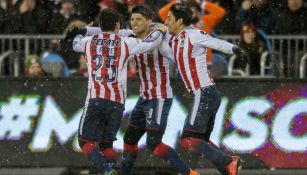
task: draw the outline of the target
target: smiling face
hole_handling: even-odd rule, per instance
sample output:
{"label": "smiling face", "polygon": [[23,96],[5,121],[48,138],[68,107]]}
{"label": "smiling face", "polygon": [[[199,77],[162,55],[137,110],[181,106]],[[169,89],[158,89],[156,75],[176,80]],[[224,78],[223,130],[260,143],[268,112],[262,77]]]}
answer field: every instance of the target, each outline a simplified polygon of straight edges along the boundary
{"label": "smiling face", "polygon": [[150,31],[150,25],[152,22],[152,20],[150,19],[145,18],[142,14],[138,13],[132,13],[130,20],[130,24],[134,33],[139,37],[143,36],[144,37],[148,35]]}

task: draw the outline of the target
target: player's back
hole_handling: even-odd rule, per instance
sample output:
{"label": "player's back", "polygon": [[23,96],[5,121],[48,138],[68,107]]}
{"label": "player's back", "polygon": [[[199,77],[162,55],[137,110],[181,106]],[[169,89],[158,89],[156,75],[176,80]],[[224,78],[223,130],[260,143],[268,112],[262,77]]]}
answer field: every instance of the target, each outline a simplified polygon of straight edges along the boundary
{"label": "player's back", "polygon": [[113,101],[120,103],[124,103],[124,90],[123,86],[126,78],[126,63],[129,53],[127,45],[122,37],[117,34],[113,33],[100,33],[92,36],[90,40],[85,43],[85,49],[84,51],[87,63],[89,75],[89,92],[90,98],[101,98]]}

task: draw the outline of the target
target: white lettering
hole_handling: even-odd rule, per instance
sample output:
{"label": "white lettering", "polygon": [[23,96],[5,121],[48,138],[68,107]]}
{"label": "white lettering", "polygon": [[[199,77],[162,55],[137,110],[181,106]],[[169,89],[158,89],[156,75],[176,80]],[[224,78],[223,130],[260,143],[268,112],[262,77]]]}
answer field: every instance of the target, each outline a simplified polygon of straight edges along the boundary
{"label": "white lettering", "polygon": [[18,140],[22,137],[24,132],[25,133],[30,132],[32,123],[33,123],[31,119],[32,118],[37,116],[39,110],[39,106],[38,99],[39,101],[39,96],[12,96],[9,100],[9,102],[7,103],[0,104],[0,139],[17,140]]}
{"label": "white lettering", "polygon": [[34,133],[33,143],[29,146],[32,151],[45,151],[49,150],[52,145],[51,143],[52,139],[52,136],[54,133],[58,140],[61,144],[64,144],[72,138],[77,133],[79,121],[82,111],[80,110],[73,116],[69,120],[69,121],[65,118],[67,118],[63,112],[59,109],[53,99],[49,96],[47,96],[45,100],[45,104],[43,108],[43,112],[37,127],[35,134]]}
{"label": "white lettering", "polygon": [[248,152],[252,151],[263,145],[267,139],[268,135],[268,128],[266,124],[262,121],[254,117],[249,113],[253,112],[262,115],[273,106],[265,99],[255,98],[250,98],[243,101],[238,102],[234,107],[232,114],[231,119],[233,123],[239,131],[240,130],[247,131],[249,135],[248,137],[239,135],[238,132],[234,132],[226,136],[223,140],[223,144],[231,150],[237,152],[242,152],[240,153]]}
{"label": "white lettering", "polygon": [[286,105],[280,110],[276,116],[272,126],[272,137],[274,141],[277,145],[278,146],[283,149],[292,152],[302,152],[306,151],[307,143],[307,137],[306,133],[305,135],[301,137],[297,137],[291,134],[290,127],[291,129],[292,122],[298,114],[305,114],[306,116],[307,110],[307,100],[305,99],[295,99],[297,100],[291,102]]}

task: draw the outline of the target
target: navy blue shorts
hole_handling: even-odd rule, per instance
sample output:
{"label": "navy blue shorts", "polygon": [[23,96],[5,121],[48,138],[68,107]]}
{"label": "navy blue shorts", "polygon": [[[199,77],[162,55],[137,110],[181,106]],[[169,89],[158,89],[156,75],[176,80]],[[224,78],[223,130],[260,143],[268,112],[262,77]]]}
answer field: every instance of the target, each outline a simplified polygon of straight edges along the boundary
{"label": "navy blue shorts", "polygon": [[172,100],[171,98],[167,99],[160,99],[144,100],[141,96],[138,100],[136,105],[130,115],[129,120],[129,125],[137,128],[149,130],[156,130],[164,132],[166,128],[168,116],[172,104]]}
{"label": "navy blue shorts", "polygon": [[80,140],[95,142],[112,142],[116,139],[116,135],[119,129],[123,115],[124,105],[119,103],[107,100],[100,98],[96,98],[94,99],[90,99],[88,105],[85,106],[80,122],[78,131],[78,135]]}
{"label": "navy blue shorts", "polygon": [[213,86],[204,87],[194,91],[193,94],[193,98],[190,104],[192,104],[191,105],[189,109],[188,116],[185,121],[184,128],[182,129],[189,131],[195,132],[197,133],[204,134],[209,138],[214,126],[215,117],[221,102],[221,98],[220,93],[216,86],[212,85]]}

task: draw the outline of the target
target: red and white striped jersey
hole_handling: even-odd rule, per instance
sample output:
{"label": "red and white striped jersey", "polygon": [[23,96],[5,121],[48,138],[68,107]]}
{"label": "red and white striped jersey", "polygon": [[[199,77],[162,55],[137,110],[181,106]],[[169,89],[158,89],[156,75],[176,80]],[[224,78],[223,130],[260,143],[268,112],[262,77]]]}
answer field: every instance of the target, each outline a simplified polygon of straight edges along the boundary
{"label": "red and white striped jersey", "polygon": [[211,37],[204,32],[195,28],[192,26],[188,26],[176,36],[170,38],[170,43],[173,53],[175,62],[178,68],[186,87],[190,92],[198,89],[204,87],[209,86],[214,84],[213,80],[210,76],[209,70],[208,72],[207,68],[206,59],[203,58],[206,54],[207,48],[211,48],[229,54],[233,54],[232,48],[236,45],[234,45],[229,42]]}
{"label": "red and white striped jersey", "polygon": [[134,57],[138,71],[139,76],[141,81],[140,90],[140,96],[145,99],[149,100],[150,99],[159,99],[172,98],[173,96],[172,89],[170,85],[169,74],[169,65],[172,54],[171,50],[169,50],[168,40],[163,40],[161,44],[155,49],[151,52],[135,55]]}
{"label": "red and white striped jersey", "polygon": [[[140,96],[145,99],[159,99],[172,98],[173,96],[172,89],[170,85],[169,74],[169,64],[170,60],[168,59],[173,59],[172,51],[169,49],[168,40],[163,40],[161,44],[151,52],[135,55],[134,57],[138,71],[139,76],[141,81],[140,90]],[[87,35],[91,35],[102,32],[100,28],[96,27],[86,27],[87,31]],[[133,35],[133,31],[128,29],[123,29],[119,31],[119,35],[123,37],[127,37],[128,36]]]}
{"label": "red and white striped jersey", "polygon": [[89,98],[101,98],[120,103],[124,104],[125,100],[124,88],[126,75],[127,64],[128,56],[142,53],[147,52],[158,46],[162,42],[163,35],[161,31],[154,31],[150,34],[152,39],[144,41],[139,39],[133,38],[126,38],[114,33],[101,33],[85,38],[81,35],[76,36],[73,42],[73,49],[78,52],[84,52],[86,57],[89,77],[88,86],[89,93]]}

